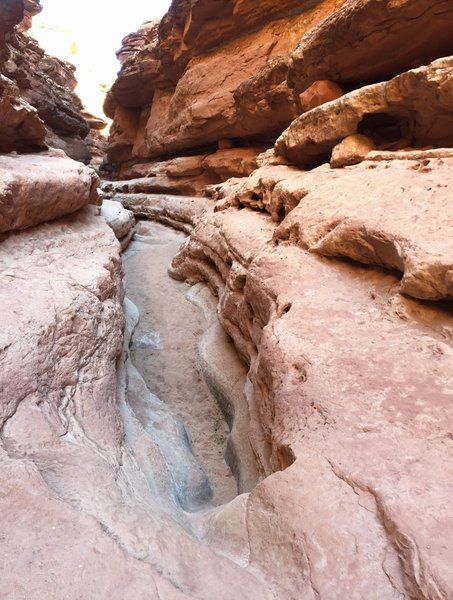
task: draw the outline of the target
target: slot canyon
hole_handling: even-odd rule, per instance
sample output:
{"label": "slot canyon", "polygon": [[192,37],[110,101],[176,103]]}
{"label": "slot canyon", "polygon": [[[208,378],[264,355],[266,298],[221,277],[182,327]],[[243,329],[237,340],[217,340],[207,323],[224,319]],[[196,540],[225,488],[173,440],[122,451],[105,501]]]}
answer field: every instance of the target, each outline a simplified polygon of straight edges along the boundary
{"label": "slot canyon", "polygon": [[[116,78],[104,98],[104,115],[93,113],[76,91],[78,72],[72,64],[47,53],[31,33],[32,23],[46,7],[46,0],[0,0],[0,600],[453,600],[453,2],[449,0],[172,0],[164,16],[123,32]],[[111,11],[128,11],[127,3],[112,4]],[[79,10],[71,1],[66,14]]]}

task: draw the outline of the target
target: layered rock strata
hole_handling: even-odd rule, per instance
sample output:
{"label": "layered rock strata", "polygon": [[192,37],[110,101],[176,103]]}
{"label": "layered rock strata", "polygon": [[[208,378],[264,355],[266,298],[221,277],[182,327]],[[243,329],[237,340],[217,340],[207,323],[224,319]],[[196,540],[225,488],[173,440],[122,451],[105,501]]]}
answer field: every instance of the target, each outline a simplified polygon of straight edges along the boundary
{"label": "layered rock strata", "polygon": [[248,367],[253,389],[249,397],[251,443],[262,474],[269,476],[251,493],[248,505],[248,524],[253,564],[259,565],[270,579],[286,587],[286,598],[306,597],[353,598],[447,598],[453,592],[447,547],[453,521],[446,499],[451,492],[448,456],[452,418],[450,385],[453,326],[450,312],[403,298],[398,291],[398,278],[383,272],[320,257],[290,243],[275,244],[276,229],[270,218],[255,212],[231,209],[203,218],[174,262],[171,273],[190,282],[206,282],[219,297],[219,318]]}
{"label": "layered rock strata", "polygon": [[[408,146],[450,146],[448,63],[434,62],[430,69],[413,74],[410,70],[453,52],[449,28],[450,7],[438,0],[391,2],[287,2],[277,8],[250,1],[208,6],[205,2],[192,3],[175,1],[160,23],[147,23],[136,34],[126,37],[120,53],[122,68],[104,106],[114,121],[108,152],[114,174],[121,177],[133,164],[192,153],[199,149],[210,150],[226,141],[234,148],[259,144],[268,145],[294,121],[276,148],[286,159],[305,166],[327,160],[333,147],[349,134],[371,130],[373,141],[380,149],[399,149]],[[434,96],[437,85],[444,89],[444,99]],[[336,99],[338,103],[325,111],[322,105]],[[341,95],[357,89],[357,93],[342,99]],[[394,76],[401,76],[387,85],[383,81]],[[409,38],[418,40],[416,44],[406,43]],[[319,112],[311,111],[319,105]]]}
{"label": "layered rock strata", "polygon": [[[201,216],[208,212],[212,212],[214,206],[212,201],[204,198],[164,195],[156,195],[140,193],[136,194],[131,193],[123,194],[112,194],[111,203],[121,206],[129,212],[139,219],[143,219],[156,221],[182,231],[188,234],[192,232],[194,227]],[[109,201],[104,199],[104,205]]]}
{"label": "layered rock strata", "polygon": [[117,165],[131,159],[140,160],[152,157],[163,157],[171,153],[186,154],[192,149],[215,145],[225,139],[230,140],[232,146],[249,146],[273,138],[296,117],[299,111],[298,98],[286,84],[289,56],[302,34],[329,14],[334,3],[329,1],[316,3],[288,1],[277,7],[271,1],[264,6],[255,2],[201,3],[196,4],[175,0],[170,9],[159,25],[149,24],[143,27],[134,38],[126,37],[119,55],[123,62],[120,75],[109,93],[105,107],[106,113],[114,119],[109,151],[110,160]]}
{"label": "layered rock strata", "polygon": [[89,123],[83,114],[82,103],[74,91],[77,82],[74,73],[75,67],[54,57],[47,55],[34,39],[27,34],[33,16],[42,10],[38,1],[8,0],[1,10],[0,17],[0,152],[20,151],[34,151],[49,147],[62,149],[71,157],[87,163],[91,160],[90,144],[84,141],[92,127],[96,130],[96,124],[91,118]]}
{"label": "layered rock strata", "polygon": [[[250,438],[262,481],[248,497],[247,526],[252,565],[260,568],[284,598],[448,598],[452,593],[447,545],[452,521],[446,499],[451,491],[447,473],[450,431],[452,324],[450,312],[452,263],[451,150],[453,139],[452,119],[450,5],[435,0],[391,2],[362,1],[296,6],[261,6],[254,2],[218,4],[174,2],[160,25],[147,26],[124,44],[122,70],[105,105],[116,125],[111,141],[110,157],[117,175],[149,176],[150,159],[169,166],[180,160],[187,169],[197,150],[200,157],[229,145],[232,153],[257,142],[271,149],[256,157],[257,169],[250,174],[218,172],[219,179],[233,178],[205,189],[216,202],[215,212],[204,213],[171,268],[171,274],[190,283],[205,282],[217,294],[219,318],[249,371],[246,399]],[[154,219],[166,211],[167,199],[160,201],[126,185],[117,198],[142,214]],[[264,59],[263,52],[275,34],[280,37]],[[170,208],[184,213],[182,198]]]}
{"label": "layered rock strata", "polygon": [[453,295],[452,284],[452,240],[451,177],[453,163],[451,158],[422,158],[417,160],[409,156],[404,160],[366,161],[357,166],[339,170],[331,169],[326,165],[305,173],[292,167],[280,166],[259,168],[250,178],[233,180],[214,188],[212,192],[217,200],[216,211],[232,206],[245,207],[268,212],[275,222],[286,216],[276,231],[275,240],[287,240],[318,254],[348,258],[362,263],[380,266],[403,273],[401,291],[416,298],[427,300],[451,299]]}

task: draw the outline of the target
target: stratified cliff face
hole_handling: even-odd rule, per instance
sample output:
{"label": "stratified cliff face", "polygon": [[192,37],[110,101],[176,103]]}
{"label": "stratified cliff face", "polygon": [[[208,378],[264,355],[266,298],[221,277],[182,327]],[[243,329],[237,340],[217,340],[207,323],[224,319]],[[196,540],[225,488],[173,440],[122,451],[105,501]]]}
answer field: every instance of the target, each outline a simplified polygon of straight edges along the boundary
{"label": "stratified cliff face", "polygon": [[[39,150],[49,146],[63,150],[71,157],[84,162],[90,162],[90,143],[85,141],[90,131],[90,124],[82,113],[83,109],[82,103],[74,91],[77,83],[72,65],[46,54],[34,39],[27,35],[33,15],[37,14],[42,8],[38,0],[9,0],[0,7],[0,152]],[[93,121],[92,125],[95,129],[98,125]]]}
{"label": "stratified cliff face", "polygon": [[[123,48],[119,51],[122,67],[117,80],[110,91],[105,104],[106,113],[114,120],[108,152],[113,174],[121,178],[148,174],[153,162],[188,154],[200,156],[200,169],[212,182],[233,175],[247,175],[251,169],[234,169],[220,174],[203,161],[218,149],[247,147],[255,156],[274,141],[299,115],[314,107],[367,84],[375,84],[453,52],[453,45],[449,32],[452,10],[447,2],[405,0],[401,2],[346,2],[327,0],[311,2],[264,3],[231,1],[218,3],[175,1],[160,23],[146,23],[138,32],[125,38]],[[407,97],[397,106],[389,108],[384,100],[372,109],[364,103],[362,113],[350,132],[403,127],[407,113],[413,110],[407,96],[421,96],[408,77],[405,86]],[[405,138],[406,145],[446,144],[432,135]],[[434,120],[444,104],[439,100],[420,99],[421,105],[431,104]],[[316,139],[316,148],[321,162],[329,156]],[[368,118],[368,113],[380,113],[380,118]],[[137,163],[144,164],[142,172],[137,171]],[[290,152],[284,158],[294,160]]]}
{"label": "stratified cliff face", "polygon": [[[225,145],[257,147],[255,154],[280,133],[300,112],[298,97],[286,84],[290,56],[300,38],[301,34],[330,14],[339,1],[307,2],[260,3],[235,1],[207,3],[175,0],[160,24],[145,25],[135,37],[125,37],[125,47],[119,52],[123,62],[121,71],[107,98],[105,110],[114,120],[108,158],[117,166],[131,160],[138,162],[174,154],[208,154]],[[138,36],[141,47],[136,50]]]}

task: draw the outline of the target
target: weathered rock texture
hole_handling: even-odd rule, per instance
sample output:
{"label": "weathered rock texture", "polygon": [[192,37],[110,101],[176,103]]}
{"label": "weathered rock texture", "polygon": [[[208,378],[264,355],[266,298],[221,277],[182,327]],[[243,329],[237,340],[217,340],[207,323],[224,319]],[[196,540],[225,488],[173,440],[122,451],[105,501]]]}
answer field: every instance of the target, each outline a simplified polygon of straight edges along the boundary
{"label": "weathered rock texture", "polygon": [[269,476],[250,494],[247,517],[253,564],[262,568],[271,580],[287,588],[282,598],[448,598],[453,592],[449,549],[453,518],[447,499],[451,493],[449,450],[452,417],[451,366],[453,323],[450,313],[400,297],[395,276],[319,257],[291,244],[274,245],[275,227],[269,218],[257,212],[230,210],[204,217],[173,264],[172,275],[194,282],[205,281],[219,296],[219,318],[248,367],[253,389],[249,397],[251,441],[262,474]]}
{"label": "weathered rock texture", "polygon": [[396,2],[389,0],[349,0],[345,5],[303,36],[291,57],[289,77],[296,90],[302,91],[317,79],[329,79],[344,84],[356,86],[388,79],[402,72],[428,63],[438,57],[453,54],[453,42],[450,31],[453,9],[449,2],[441,0],[403,0]]}
{"label": "weathered rock texture", "polygon": [[[453,507],[452,503],[453,357],[452,61],[451,4],[437,0],[282,1],[266,0],[174,0],[166,17],[125,38],[121,71],[105,105],[114,122],[109,152],[112,180],[104,183],[104,217],[88,204],[98,201],[92,172],[61,156],[4,156],[0,190],[0,333],[0,509],[0,554],[4,559],[1,593],[18,600],[96,598],[184,600],[448,600],[453,597]],[[232,429],[226,453],[242,494],[222,505],[212,506],[212,484],[191,449],[186,429],[173,408],[150,392],[127,352],[139,314],[123,296],[119,237],[124,248],[132,234],[133,218],[129,211],[191,233],[169,269],[176,279],[208,285],[218,300],[219,321],[235,347],[215,332],[212,316],[201,349],[201,367]],[[43,92],[41,72],[61,85],[71,81],[71,68],[48,61],[22,34],[40,3],[30,0],[25,5],[7,0],[0,5],[1,127],[3,150],[33,151],[46,143],[50,126],[57,136],[83,137],[78,112],[64,111],[65,97]],[[126,252],[147,272],[143,280],[158,285],[151,260],[169,244],[157,237],[158,227],[139,224],[136,243]],[[183,302],[169,297],[166,316]],[[165,343],[177,354],[178,340],[168,335]],[[231,369],[235,351],[245,369]],[[204,306],[199,285],[192,298]],[[186,390],[189,411],[194,390]],[[26,62],[38,75],[27,75]],[[194,197],[206,191],[212,199]]]}
{"label": "weathered rock texture", "polygon": [[91,160],[90,145],[85,139],[90,131],[91,126],[96,127],[93,122],[89,123],[82,113],[83,109],[82,103],[74,91],[76,84],[73,65],[46,54],[34,39],[27,35],[31,22],[32,16],[41,11],[41,5],[36,0],[7,0],[2,6],[0,14],[0,152],[39,150],[50,146],[64,150],[71,157],[86,163]]}
{"label": "weathered rock texture", "polygon": [[289,56],[303,33],[330,13],[335,3],[330,0],[315,3],[290,0],[277,4],[273,2],[240,2],[233,0],[212,3],[175,0],[160,24],[147,24],[134,36],[128,36],[119,55],[122,61],[122,69],[107,98],[105,110],[114,120],[109,149],[110,160],[118,165],[130,159],[143,160],[175,153],[186,154],[193,148],[212,149],[224,139],[231,140],[231,146],[249,145],[276,137],[299,113],[298,98],[286,84]]}
{"label": "weathered rock texture", "polygon": [[257,169],[251,178],[230,181],[213,189],[218,202],[215,209],[220,210],[231,206],[251,208],[269,213],[275,222],[283,219],[275,234],[275,241],[287,240],[315,253],[327,256],[345,257],[361,263],[379,266],[402,273],[401,292],[425,300],[453,299],[453,210],[451,202],[453,158],[409,159],[386,162],[366,161],[355,167],[338,170],[323,166],[308,172],[299,171],[293,167],[279,166]]}
{"label": "weathered rock texture", "polygon": [[436,60],[428,66],[406,72],[389,81],[364,87],[311,110],[297,118],[282,134],[275,144],[276,153],[301,166],[308,166],[329,160],[333,147],[351,134],[366,133],[377,146],[383,149],[402,149],[408,147],[453,147],[453,57]]}
{"label": "weathered rock texture", "polygon": [[[307,4],[242,2],[212,3],[175,2],[160,24],[148,24],[124,42],[121,71],[105,105],[115,124],[108,152],[115,176],[133,181],[108,184],[114,197],[139,215],[178,226],[195,200],[150,196],[152,178],[204,177],[209,166],[219,178],[204,190],[215,202],[215,210],[193,212],[191,236],[172,263],[171,274],[190,283],[205,282],[218,297],[218,316],[249,372],[244,402],[247,436],[262,480],[248,495],[245,521],[251,566],[262,571],[279,598],[386,599],[446,599],[453,595],[451,536],[453,519],[448,498],[452,491],[450,465],[453,329],[450,304],[453,297],[451,174],[453,137],[451,5],[434,0],[320,2]],[[252,143],[268,150],[255,157],[256,168],[250,174],[222,168],[226,150],[232,158]],[[236,514],[232,505],[221,514]]]}
{"label": "weathered rock texture", "polygon": [[97,188],[99,180],[93,170],[65,156],[55,153],[27,155],[8,155],[0,156],[0,233],[29,227],[75,211],[88,204],[100,204]]}
{"label": "weathered rock texture", "polygon": [[135,194],[131,193],[126,194],[114,193],[110,202],[118,204],[138,218],[156,221],[165,224],[189,234],[193,229],[200,217],[208,212],[212,212],[214,208],[212,200],[203,198],[166,195],[158,195],[139,193]]}

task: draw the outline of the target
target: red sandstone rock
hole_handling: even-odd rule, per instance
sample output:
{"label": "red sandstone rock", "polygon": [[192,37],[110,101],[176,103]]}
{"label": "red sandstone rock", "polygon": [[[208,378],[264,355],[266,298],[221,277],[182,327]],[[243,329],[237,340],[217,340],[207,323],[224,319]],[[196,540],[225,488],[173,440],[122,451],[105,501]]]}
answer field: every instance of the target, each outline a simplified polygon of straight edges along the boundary
{"label": "red sandstone rock", "polygon": [[20,97],[19,89],[14,82],[0,74],[0,152],[23,151],[29,151],[46,148],[46,129],[44,123],[38,116],[37,110]]}
{"label": "red sandstone rock", "polygon": [[[219,140],[255,137],[256,141],[274,139],[299,113],[298,99],[286,84],[289,53],[293,50],[302,33],[327,16],[333,5],[327,0],[315,6],[290,0],[282,4],[230,1],[226,4],[199,2],[193,5],[183,0],[175,1],[157,29],[147,25],[135,35],[125,38],[123,67],[107,98],[105,110],[114,120],[109,152],[110,161],[117,164],[135,158],[142,160],[209,144],[217,144]],[[131,127],[123,127],[125,121],[135,124]]]}
{"label": "red sandstone rock", "polygon": [[348,135],[364,132],[380,149],[400,149],[408,146],[423,147],[429,145],[449,147],[453,145],[453,130],[451,126],[453,111],[453,101],[451,91],[453,76],[453,57],[447,57],[438,60],[425,67],[406,72],[389,81],[367,86],[352,92],[334,101],[316,108],[298,117],[281,135],[275,145],[276,153],[301,166],[308,166],[329,160],[332,148]]}
{"label": "red sandstone rock", "polygon": [[273,197],[287,198],[293,191],[301,200],[277,229],[277,238],[290,240],[319,254],[330,256],[343,256],[363,263],[379,265],[403,272],[401,291],[417,298],[432,300],[453,297],[453,208],[451,204],[451,187],[452,159],[423,160],[373,164],[365,162],[358,167],[337,171],[319,170],[303,175],[293,182],[283,182],[274,188]]}
{"label": "red sandstone rock", "polygon": [[452,6],[442,0],[403,0],[399,1],[349,0],[330,15],[316,27],[312,28],[303,36],[291,57],[289,76],[291,84],[298,91],[304,91],[314,80],[329,79],[341,84],[349,84],[355,87],[388,79],[409,69],[426,64],[437,58],[453,54],[453,43],[450,33]]}
{"label": "red sandstone rock", "polygon": [[321,105],[341,97],[344,93],[341,87],[334,82],[326,80],[320,80],[315,82],[306,90],[298,95],[301,106],[303,112],[306,112]]}
{"label": "red sandstone rock", "polygon": [[116,204],[120,204],[126,209],[134,214],[137,218],[157,221],[181,231],[190,234],[200,218],[205,214],[213,211],[214,206],[212,200],[195,197],[133,193],[124,194],[120,193],[115,193],[112,197]]}
{"label": "red sandstone rock", "polygon": [[[0,84],[0,104],[13,102],[13,107],[5,111],[5,107],[0,105],[0,127],[2,127],[0,141],[0,151],[6,152],[16,150],[21,152],[37,150],[50,146],[64,150],[71,157],[86,163],[90,161],[90,143],[83,142],[90,130],[90,125],[82,114],[82,105],[74,90],[77,82],[74,75],[75,67],[54,57],[48,56],[39,46],[35,40],[27,35],[33,15],[41,11],[41,4],[36,0],[28,0],[24,3],[17,0],[8,0],[0,10],[0,76],[4,82],[6,78],[16,84],[5,92],[4,83]],[[19,113],[13,120],[11,116],[12,111]],[[43,135],[43,122],[48,131]]]}

